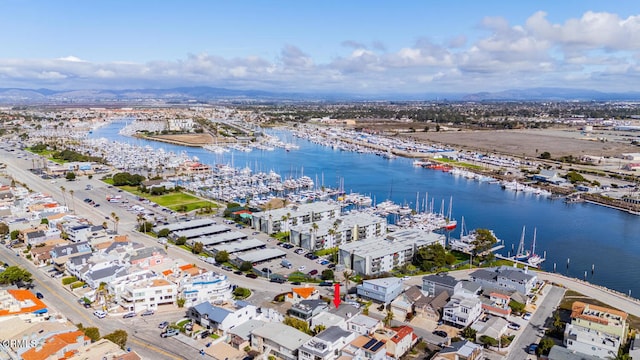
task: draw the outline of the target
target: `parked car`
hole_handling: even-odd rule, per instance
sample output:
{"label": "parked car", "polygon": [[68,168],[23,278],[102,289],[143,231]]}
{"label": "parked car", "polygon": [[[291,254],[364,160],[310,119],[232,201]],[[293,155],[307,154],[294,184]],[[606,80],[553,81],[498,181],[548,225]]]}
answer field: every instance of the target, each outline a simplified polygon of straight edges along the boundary
{"label": "parked car", "polygon": [[125,314],[124,313],[123,318],[131,318],[136,316],[136,313],[134,312],[129,312]]}
{"label": "parked car", "polygon": [[319,286],[327,287],[329,286],[333,286],[333,282],[323,281],[319,283]]}
{"label": "parked car", "polygon": [[519,324],[511,322],[511,323],[508,324],[508,328],[515,330],[519,330],[521,326]]}
{"label": "parked car", "polygon": [[211,334],[209,330],[204,330],[199,334],[201,338],[202,339],[203,339],[207,337]]}
{"label": "parked car", "polygon": [[147,316],[154,315],[155,311],[151,309],[148,309],[141,313],[141,316]]}
{"label": "parked car", "polygon": [[252,273],[247,273],[245,276],[249,278],[256,279],[258,276],[256,274]]}
{"label": "parked car", "polygon": [[243,275],[243,272],[239,270],[232,272],[237,275]]}
{"label": "parked car", "polygon": [[297,281],[295,281],[290,283],[293,285],[301,285],[301,282]]}
{"label": "parked car", "polygon": [[166,329],[164,328],[168,327],[169,323],[168,321],[164,321],[160,323],[158,327],[161,329]]}
{"label": "parked car", "polygon": [[309,277],[310,276],[314,276],[318,274],[318,270],[314,269],[308,272]]}
{"label": "parked car", "polygon": [[38,292],[36,292],[36,297],[39,299],[43,299],[44,297],[44,295],[42,293]]}
{"label": "parked car", "polygon": [[440,330],[436,330],[432,332],[434,333],[433,334],[437,336],[445,338],[449,336],[448,335],[445,331]]}
{"label": "parked car", "polygon": [[271,277],[270,282],[282,284],[285,282],[285,279],[281,278],[272,278]]}
{"label": "parked car", "polygon": [[527,351],[528,354],[532,354],[532,355],[536,354],[536,351],[538,347],[538,344],[533,343],[528,346]]}
{"label": "parked car", "polygon": [[94,315],[95,316],[101,319],[106,317],[107,315],[107,313],[103,311],[99,310],[98,310],[93,313]]}
{"label": "parked car", "polygon": [[175,336],[179,334],[179,330],[178,329],[170,328],[164,332],[159,335],[163,338],[165,338]]}
{"label": "parked car", "polygon": [[530,312],[528,312],[523,315],[523,319],[528,321],[528,319],[529,321],[532,315]]}
{"label": "parked car", "polygon": [[233,271],[233,268],[230,267],[226,265],[224,265],[223,264],[222,269],[228,271]]}
{"label": "parked car", "polygon": [[303,265],[299,267],[298,270],[299,271],[301,272],[306,270],[306,267]]}

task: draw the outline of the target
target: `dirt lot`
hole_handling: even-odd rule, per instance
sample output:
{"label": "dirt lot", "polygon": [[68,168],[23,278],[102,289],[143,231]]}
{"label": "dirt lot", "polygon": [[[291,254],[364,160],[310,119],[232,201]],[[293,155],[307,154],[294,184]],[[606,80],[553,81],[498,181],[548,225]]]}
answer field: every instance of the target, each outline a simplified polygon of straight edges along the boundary
{"label": "dirt lot", "polygon": [[537,157],[541,153],[547,151],[555,158],[566,155],[579,156],[583,155],[604,156],[617,156],[622,153],[639,152],[639,148],[626,143],[617,142],[614,140],[605,142],[597,141],[597,136],[593,135],[588,137],[580,134],[578,130],[501,130],[499,131],[473,131],[419,132],[402,135],[415,138],[421,141],[442,143],[460,148],[490,152],[495,152],[517,156]]}
{"label": "dirt lot", "polygon": [[154,136],[155,139],[159,139],[164,140],[168,142],[172,142],[185,144],[198,145],[202,145],[214,143],[214,139],[211,135],[202,133],[204,134],[192,134],[170,135],[162,135]]}

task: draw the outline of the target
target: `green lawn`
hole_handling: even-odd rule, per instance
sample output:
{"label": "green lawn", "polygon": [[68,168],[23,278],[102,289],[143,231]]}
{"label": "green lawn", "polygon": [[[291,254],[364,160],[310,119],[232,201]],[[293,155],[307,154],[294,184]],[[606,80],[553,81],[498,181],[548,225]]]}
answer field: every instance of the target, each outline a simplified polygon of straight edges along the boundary
{"label": "green lawn", "polygon": [[[210,201],[204,200],[184,192],[173,192],[162,195],[155,196],[139,191],[137,186],[119,186],[118,188],[140,197],[142,197],[160,205],[175,211],[178,211],[181,205],[186,206],[187,212],[207,207],[218,208],[217,204]],[[106,181],[104,182],[108,183],[110,182]]]}

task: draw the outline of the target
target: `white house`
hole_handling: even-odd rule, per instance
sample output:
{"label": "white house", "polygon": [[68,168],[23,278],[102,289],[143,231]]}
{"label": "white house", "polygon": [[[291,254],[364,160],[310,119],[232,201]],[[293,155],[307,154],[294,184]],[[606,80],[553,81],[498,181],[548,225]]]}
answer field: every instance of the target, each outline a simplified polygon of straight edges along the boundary
{"label": "white house", "polygon": [[202,274],[185,278],[180,280],[179,292],[186,301],[185,306],[189,307],[204,302],[224,302],[232,299],[232,285],[228,280],[226,275],[218,274],[211,272],[207,272]]}
{"label": "white house", "polygon": [[204,327],[208,326],[215,331],[225,333],[230,329],[249,320],[257,318],[257,308],[253,305],[241,301],[237,301],[228,307],[216,306],[207,301],[191,307],[187,312],[188,317]]}
{"label": "white house", "polygon": [[442,318],[445,322],[458,327],[464,327],[468,326],[481,316],[482,310],[482,302],[475,296],[462,292],[453,295],[447,304],[444,306]]}

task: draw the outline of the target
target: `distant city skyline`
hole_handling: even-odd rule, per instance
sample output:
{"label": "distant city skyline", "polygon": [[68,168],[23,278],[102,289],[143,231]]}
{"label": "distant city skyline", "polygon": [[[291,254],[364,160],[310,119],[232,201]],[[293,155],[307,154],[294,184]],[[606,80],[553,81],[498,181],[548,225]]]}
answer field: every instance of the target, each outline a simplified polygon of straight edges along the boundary
{"label": "distant city skyline", "polygon": [[62,1],[3,0],[0,4],[0,87],[67,89],[129,89],[205,86],[244,90],[314,93],[386,94],[463,93],[539,87],[565,87],[617,92],[636,91],[640,72],[640,9],[634,1],[460,1],[446,2],[412,1],[228,1]]}

